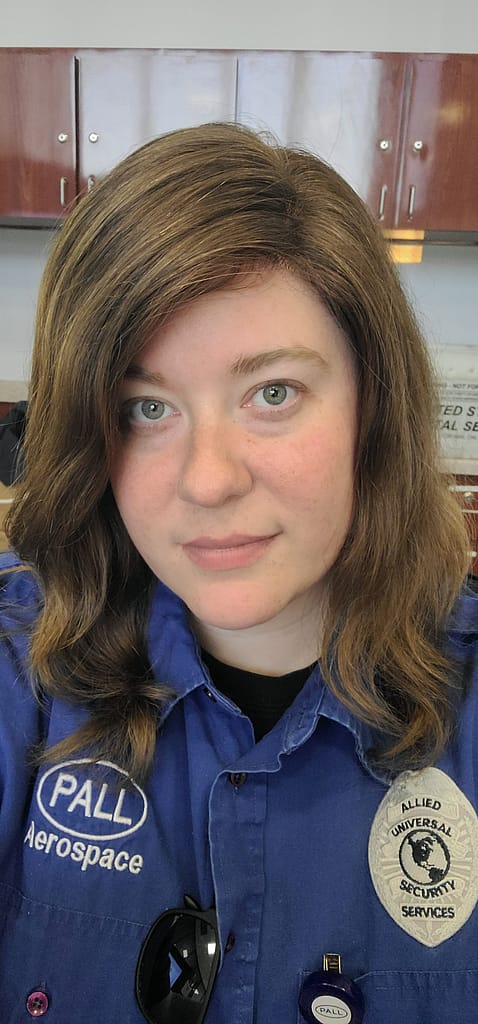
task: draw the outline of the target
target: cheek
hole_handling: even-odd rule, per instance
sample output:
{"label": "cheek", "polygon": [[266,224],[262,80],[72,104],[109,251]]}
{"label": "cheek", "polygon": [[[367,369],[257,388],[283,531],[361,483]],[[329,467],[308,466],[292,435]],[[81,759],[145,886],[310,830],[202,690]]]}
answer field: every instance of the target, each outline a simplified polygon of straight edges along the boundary
{"label": "cheek", "polygon": [[138,485],[137,474],[126,455],[123,453],[115,454],[112,460],[110,471],[110,484],[116,503],[121,514],[128,503],[128,497],[137,494],[139,490]]}
{"label": "cheek", "polygon": [[144,506],[148,498],[156,503],[171,488],[171,482],[175,472],[174,461],[163,456],[159,457],[157,452],[150,452],[143,450],[139,452],[132,446],[125,445],[112,459],[110,474],[110,483],[118,504]]}
{"label": "cheek", "polygon": [[142,460],[129,457],[128,452],[122,452],[113,461],[110,474],[110,483],[117,507],[127,529],[134,528],[135,524],[145,521],[148,517],[149,510],[157,504],[159,490],[157,484],[156,477]]}
{"label": "cheek", "polygon": [[279,457],[267,462],[264,469],[271,487],[299,511],[312,511],[329,506],[331,515],[339,516],[342,510],[347,517],[350,512],[353,498],[354,484],[355,432],[353,424],[343,421],[332,426],[295,439],[293,443],[282,447]]}

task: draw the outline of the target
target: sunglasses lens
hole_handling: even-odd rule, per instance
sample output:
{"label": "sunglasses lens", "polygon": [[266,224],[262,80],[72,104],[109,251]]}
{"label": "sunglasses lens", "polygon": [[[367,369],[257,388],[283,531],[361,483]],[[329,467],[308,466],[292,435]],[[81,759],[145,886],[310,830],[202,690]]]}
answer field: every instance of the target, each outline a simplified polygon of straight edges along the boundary
{"label": "sunglasses lens", "polygon": [[217,969],[219,954],[215,927],[200,913],[186,911],[172,912],[163,915],[153,926],[143,946],[138,965],[136,979],[136,993],[141,1010],[150,1024],[201,1024]]}

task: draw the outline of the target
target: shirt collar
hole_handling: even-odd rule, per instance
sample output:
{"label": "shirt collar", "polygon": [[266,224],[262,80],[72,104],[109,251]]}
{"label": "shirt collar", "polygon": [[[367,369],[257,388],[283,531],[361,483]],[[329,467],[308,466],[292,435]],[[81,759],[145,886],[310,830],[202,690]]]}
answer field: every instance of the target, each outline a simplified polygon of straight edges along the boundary
{"label": "shirt collar", "polygon": [[[162,583],[158,583],[153,594],[148,632],[148,649],[152,667],[158,682],[171,687],[175,694],[163,711],[164,721],[177,703],[198,687],[210,685],[209,677],[200,657],[199,645],[190,627],[188,610],[176,594]],[[319,717],[323,716],[341,725],[353,734],[358,758],[365,769],[375,778],[382,782],[389,779],[369,763],[367,752],[374,744],[377,738],[372,729],[357,719],[335,696],[326,685],[317,666],[292,704],[280,719],[280,754],[290,753],[305,742],[315,729]],[[257,770],[268,768],[267,745],[263,740],[257,747]],[[277,761],[278,748],[276,740],[274,757]]]}
{"label": "shirt collar", "polygon": [[152,668],[158,682],[173,688],[175,695],[165,709],[164,718],[168,715],[176,703],[197,687],[209,681],[201,662],[198,643],[190,627],[188,609],[178,596],[160,581],[153,592],[147,635],[148,652]]}

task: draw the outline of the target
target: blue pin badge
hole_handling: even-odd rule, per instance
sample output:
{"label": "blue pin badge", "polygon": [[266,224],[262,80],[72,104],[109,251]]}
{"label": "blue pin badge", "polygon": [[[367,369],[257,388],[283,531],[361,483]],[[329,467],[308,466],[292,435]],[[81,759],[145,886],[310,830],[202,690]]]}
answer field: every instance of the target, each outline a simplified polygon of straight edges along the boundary
{"label": "blue pin badge", "polygon": [[339,1024],[362,1024],[364,1009],[363,995],[358,985],[342,971],[340,954],[327,953],[323,955],[322,970],[314,972],[307,977],[302,986],[299,997],[299,1007],[303,1020],[310,1024],[330,1024],[335,1021]]}

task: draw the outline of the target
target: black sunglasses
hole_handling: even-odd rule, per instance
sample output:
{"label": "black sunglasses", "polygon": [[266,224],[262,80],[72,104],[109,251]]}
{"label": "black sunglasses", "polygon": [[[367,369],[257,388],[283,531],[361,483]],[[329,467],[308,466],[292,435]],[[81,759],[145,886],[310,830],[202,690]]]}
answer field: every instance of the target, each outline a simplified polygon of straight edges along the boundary
{"label": "black sunglasses", "polygon": [[207,1008],[218,970],[220,953],[216,913],[214,909],[203,911],[192,897],[184,895],[184,908],[168,909],[153,923],[142,946],[137,966],[135,984],[137,1000],[142,1013],[149,1024],[202,1024]]}

